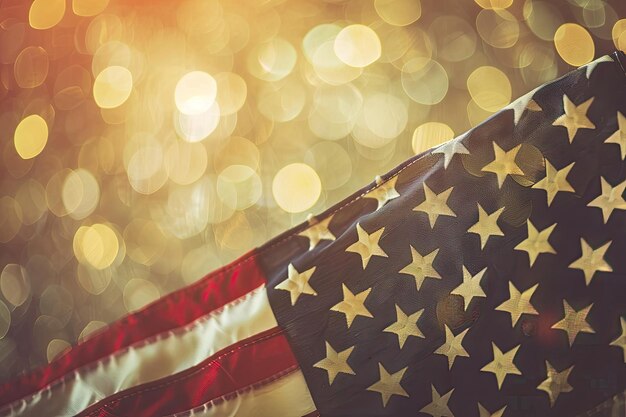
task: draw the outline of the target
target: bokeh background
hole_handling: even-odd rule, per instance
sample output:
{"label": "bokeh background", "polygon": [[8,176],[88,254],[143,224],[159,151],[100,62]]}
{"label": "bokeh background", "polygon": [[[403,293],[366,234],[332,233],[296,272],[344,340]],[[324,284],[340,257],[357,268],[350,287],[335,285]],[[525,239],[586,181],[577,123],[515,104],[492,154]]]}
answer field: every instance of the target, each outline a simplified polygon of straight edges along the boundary
{"label": "bokeh background", "polygon": [[626,3],[622,0],[325,0],[0,0],[0,380],[44,363],[113,320],[189,283],[338,201],[411,156],[466,131],[525,92],[617,48],[626,50]]}

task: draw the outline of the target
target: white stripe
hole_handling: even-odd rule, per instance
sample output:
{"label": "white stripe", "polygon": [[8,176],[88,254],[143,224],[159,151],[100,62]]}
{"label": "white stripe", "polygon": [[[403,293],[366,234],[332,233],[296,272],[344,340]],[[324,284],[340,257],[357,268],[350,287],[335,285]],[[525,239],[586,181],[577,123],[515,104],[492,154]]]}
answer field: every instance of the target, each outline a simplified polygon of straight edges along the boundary
{"label": "white stripe", "polygon": [[282,378],[259,388],[244,392],[232,399],[211,404],[207,404],[202,408],[197,408],[191,411],[177,414],[177,417],[274,417],[301,417],[314,412],[316,408],[301,371],[297,370]]}
{"label": "white stripe", "polygon": [[149,341],[143,341],[96,364],[91,364],[79,369],[62,382],[9,405],[0,412],[1,416],[68,416],[77,414],[96,402],[121,390],[165,377],[192,367],[218,351],[241,340],[277,326],[264,285],[242,297],[226,305],[220,310],[200,318],[183,328],[161,334]]}

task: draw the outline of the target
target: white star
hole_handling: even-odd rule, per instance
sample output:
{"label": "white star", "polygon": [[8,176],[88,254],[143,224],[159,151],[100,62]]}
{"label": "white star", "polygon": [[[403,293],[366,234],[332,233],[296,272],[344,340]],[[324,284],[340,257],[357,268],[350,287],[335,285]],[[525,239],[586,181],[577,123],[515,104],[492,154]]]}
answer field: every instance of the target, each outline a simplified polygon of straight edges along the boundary
{"label": "white star", "polygon": [[517,125],[522,115],[527,108],[537,111],[541,109],[535,104],[533,105],[534,102],[533,97],[535,93],[540,87],[537,87],[531,91],[509,104],[503,109],[512,109],[514,113],[514,125]]}
{"label": "white star", "polygon": [[462,140],[468,135],[467,134],[451,140],[441,145],[431,152],[434,154],[444,154],[444,169],[446,169],[451,161],[452,157],[456,154],[469,154],[469,152],[465,146],[463,145]]}

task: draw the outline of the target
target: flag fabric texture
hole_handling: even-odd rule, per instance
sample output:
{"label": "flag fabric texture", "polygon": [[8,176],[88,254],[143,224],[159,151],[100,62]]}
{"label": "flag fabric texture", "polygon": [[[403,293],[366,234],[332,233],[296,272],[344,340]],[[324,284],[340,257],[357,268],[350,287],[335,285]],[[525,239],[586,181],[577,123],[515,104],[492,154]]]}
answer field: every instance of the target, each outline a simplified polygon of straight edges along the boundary
{"label": "flag fabric texture", "polygon": [[597,60],[527,94],[480,125],[453,140],[413,158],[310,221],[292,229],[198,281],[114,323],[45,366],[0,386],[0,416],[268,416],[431,416],[436,417],[625,416],[626,375],[626,78],[624,54],[616,53]]}

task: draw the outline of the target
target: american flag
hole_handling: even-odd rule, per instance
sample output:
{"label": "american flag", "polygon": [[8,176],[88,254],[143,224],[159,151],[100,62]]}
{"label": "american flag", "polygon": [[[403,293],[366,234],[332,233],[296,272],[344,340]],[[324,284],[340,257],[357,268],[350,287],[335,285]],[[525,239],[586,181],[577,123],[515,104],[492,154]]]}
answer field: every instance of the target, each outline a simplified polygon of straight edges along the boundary
{"label": "american flag", "polygon": [[45,366],[0,386],[0,415],[49,416],[75,415],[86,416],[431,416],[435,417],[540,416],[625,416],[626,377],[626,74],[622,52],[597,60],[525,95],[480,125],[453,140],[413,158],[310,221],[288,231],[192,285],[114,323]]}

